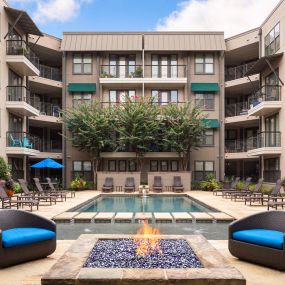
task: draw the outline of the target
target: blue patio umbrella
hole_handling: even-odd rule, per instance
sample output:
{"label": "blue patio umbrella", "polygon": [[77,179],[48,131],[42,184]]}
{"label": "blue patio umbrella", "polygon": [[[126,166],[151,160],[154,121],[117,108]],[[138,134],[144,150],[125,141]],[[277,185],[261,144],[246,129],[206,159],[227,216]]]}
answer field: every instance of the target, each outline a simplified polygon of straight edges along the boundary
{"label": "blue patio umbrella", "polygon": [[63,168],[65,167],[61,164],[57,162],[50,158],[47,158],[31,166],[33,168],[52,168],[56,169]]}

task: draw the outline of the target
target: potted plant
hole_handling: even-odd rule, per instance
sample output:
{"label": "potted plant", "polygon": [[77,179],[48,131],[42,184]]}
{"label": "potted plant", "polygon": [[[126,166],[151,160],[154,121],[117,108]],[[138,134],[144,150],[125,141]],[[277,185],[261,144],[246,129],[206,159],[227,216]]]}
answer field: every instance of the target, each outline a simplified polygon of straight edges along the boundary
{"label": "potted plant", "polygon": [[212,190],[217,189],[219,188],[219,184],[216,179],[215,179],[213,175],[210,175],[206,177],[205,181],[202,181],[200,184],[201,189],[205,191],[214,191]]}
{"label": "potted plant", "polygon": [[14,194],[14,190],[13,185],[14,187],[14,181],[10,178],[6,180],[5,185],[5,190],[8,196],[8,197],[12,197]]}

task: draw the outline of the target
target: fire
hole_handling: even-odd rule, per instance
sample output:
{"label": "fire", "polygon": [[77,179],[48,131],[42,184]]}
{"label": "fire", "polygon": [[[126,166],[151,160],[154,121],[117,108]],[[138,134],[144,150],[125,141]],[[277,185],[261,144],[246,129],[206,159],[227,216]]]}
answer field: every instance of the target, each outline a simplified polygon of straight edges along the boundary
{"label": "fire", "polygon": [[136,254],[140,256],[145,256],[154,252],[161,252],[160,247],[160,242],[159,244],[160,238],[160,231],[150,226],[147,221],[144,221],[142,225],[139,229],[137,233],[134,237],[134,241],[136,242],[137,246],[136,250]]}

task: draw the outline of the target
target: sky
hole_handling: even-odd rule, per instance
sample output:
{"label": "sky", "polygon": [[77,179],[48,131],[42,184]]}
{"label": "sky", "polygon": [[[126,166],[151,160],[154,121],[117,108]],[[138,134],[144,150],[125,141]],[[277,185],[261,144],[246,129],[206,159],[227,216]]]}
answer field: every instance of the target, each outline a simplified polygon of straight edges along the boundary
{"label": "sky", "polygon": [[153,31],[157,30],[172,31],[182,30],[185,31],[224,31],[227,37],[258,27],[280,0],[7,0],[11,7],[26,10],[36,23],[42,32],[50,34],[58,37],[62,37],[62,32],[67,31]]}

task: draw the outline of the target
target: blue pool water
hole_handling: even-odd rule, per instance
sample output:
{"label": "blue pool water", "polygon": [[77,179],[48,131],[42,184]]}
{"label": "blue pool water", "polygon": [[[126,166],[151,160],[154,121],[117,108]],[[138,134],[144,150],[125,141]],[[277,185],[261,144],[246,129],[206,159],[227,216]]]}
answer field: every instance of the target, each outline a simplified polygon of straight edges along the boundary
{"label": "blue pool water", "polygon": [[88,204],[71,209],[70,211],[83,212],[217,212],[217,210],[195,201],[189,197],[182,195],[173,196],[173,195],[159,195],[150,196],[143,198],[140,196],[125,196],[107,195],[103,195],[89,202]]}

